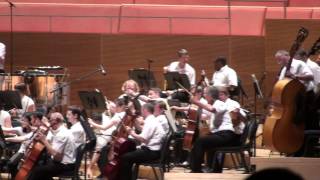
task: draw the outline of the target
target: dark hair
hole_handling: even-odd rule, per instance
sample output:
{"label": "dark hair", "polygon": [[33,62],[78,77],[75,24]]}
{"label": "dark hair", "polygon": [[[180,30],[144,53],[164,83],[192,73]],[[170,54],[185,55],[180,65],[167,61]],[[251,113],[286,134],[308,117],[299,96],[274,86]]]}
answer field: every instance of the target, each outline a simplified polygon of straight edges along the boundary
{"label": "dark hair", "polygon": [[227,64],[227,60],[226,57],[220,56],[216,58],[215,63],[219,63],[224,66]]}
{"label": "dark hair", "polygon": [[24,95],[27,91],[27,88],[25,84],[23,83],[19,83],[15,85],[14,88],[16,90],[20,92],[20,93],[24,93]]}
{"label": "dark hair", "polygon": [[[31,122],[31,116],[34,114],[31,112],[25,112],[23,115],[23,117],[27,119],[30,124]],[[42,119],[42,118],[41,117],[41,119]]]}
{"label": "dark hair", "polygon": [[80,107],[74,106],[69,106],[68,109],[69,112],[70,110],[73,115],[77,115],[77,119],[79,119],[81,115],[81,111]]}
{"label": "dark hair", "polygon": [[188,51],[185,49],[180,49],[177,53],[178,57],[182,57],[184,55],[188,55]]}
{"label": "dark hair", "polygon": [[31,115],[36,118],[42,120],[43,116],[44,115],[40,112],[36,111],[34,113],[33,111]]}
{"label": "dark hair", "polygon": [[303,60],[308,56],[307,52],[303,49],[302,48],[298,50],[295,54],[294,58],[301,60]]}
{"label": "dark hair", "polygon": [[91,116],[92,119],[99,122],[102,122],[102,114],[97,112],[93,112]]}
{"label": "dark hair", "polygon": [[253,180],[276,179],[282,179],[299,180],[303,180],[303,178],[301,176],[294,172],[288,169],[280,168],[267,168],[269,169],[264,169],[256,172],[252,174],[252,175],[245,179],[248,180]]}
{"label": "dark hair", "polygon": [[129,103],[128,100],[129,102],[128,96],[126,96],[122,98],[118,98],[114,101],[115,105],[119,107],[119,106],[123,106],[128,104]]}
{"label": "dark hair", "polygon": [[148,112],[153,114],[154,110],[154,105],[151,103],[145,103],[142,107],[142,108],[147,110]]}

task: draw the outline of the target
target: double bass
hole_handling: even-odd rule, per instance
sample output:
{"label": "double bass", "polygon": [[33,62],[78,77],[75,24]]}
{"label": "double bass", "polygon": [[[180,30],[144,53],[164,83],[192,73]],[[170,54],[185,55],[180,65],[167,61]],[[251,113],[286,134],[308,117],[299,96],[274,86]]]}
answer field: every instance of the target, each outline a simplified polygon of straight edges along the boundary
{"label": "double bass", "polygon": [[[264,142],[267,148],[280,152],[286,153],[290,154],[295,152],[302,146],[304,138],[304,122],[294,120],[298,109],[297,104],[298,97],[305,93],[305,88],[303,84],[297,79],[285,78],[285,79],[277,81],[273,88],[272,95],[273,110],[270,116],[266,118],[264,126],[263,136]],[[290,69],[293,57],[298,49],[300,48],[301,44],[305,39],[308,35],[308,30],[304,28],[301,28],[298,33],[297,37],[290,50],[290,58],[288,63],[286,66],[287,73]]]}
{"label": "double bass", "polygon": [[15,175],[15,180],[25,180],[28,178],[29,174],[32,170],[34,166],[37,162],[41,154],[45,147],[45,145],[36,139],[36,138],[38,131],[42,132],[43,134],[47,134],[49,127],[42,125],[35,131],[31,141],[26,150],[25,156],[23,158],[21,162],[22,162],[22,164],[16,176]]}
{"label": "double bass", "polygon": [[125,127],[125,126],[129,126],[132,127],[135,119],[137,115],[133,115],[129,109],[128,107],[126,110],[126,114],[121,121],[117,127],[113,136],[114,138],[112,145],[108,154],[108,162],[105,167],[103,173],[104,176],[109,180],[115,180],[119,179],[119,173],[121,160],[121,156],[126,153],[129,152],[134,151],[136,148],[136,144],[132,141],[127,140],[128,137],[128,133]]}

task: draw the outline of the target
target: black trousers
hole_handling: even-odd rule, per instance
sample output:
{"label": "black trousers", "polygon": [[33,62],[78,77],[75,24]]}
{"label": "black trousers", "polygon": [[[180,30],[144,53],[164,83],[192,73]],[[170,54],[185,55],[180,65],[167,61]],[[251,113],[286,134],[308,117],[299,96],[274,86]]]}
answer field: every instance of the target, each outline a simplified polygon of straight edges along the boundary
{"label": "black trousers", "polygon": [[29,180],[52,180],[52,177],[58,176],[60,174],[64,172],[66,172],[73,171],[75,167],[75,164],[64,164],[50,160],[48,163],[48,164],[40,166],[36,166],[32,171],[28,179]]}
{"label": "black trousers", "polygon": [[18,152],[16,153],[9,159],[8,166],[9,171],[11,175],[11,179],[14,179],[18,171],[17,166],[18,168],[19,163],[24,156],[24,153],[20,153]]}
{"label": "black trousers", "polygon": [[221,131],[207,135],[203,137],[198,138],[195,142],[193,148],[191,152],[190,166],[192,171],[195,172],[201,172],[201,165],[204,159],[204,154],[206,150],[217,147],[227,146],[231,145],[237,140],[237,136],[233,131],[227,130],[225,131]]}
{"label": "black trousers", "polygon": [[138,149],[132,152],[127,153],[125,154],[121,157],[120,172],[120,180],[131,180],[132,178],[132,168],[134,163],[141,163],[148,162],[156,160],[160,158],[160,151],[153,151],[149,149],[146,147],[142,146],[141,149]]}

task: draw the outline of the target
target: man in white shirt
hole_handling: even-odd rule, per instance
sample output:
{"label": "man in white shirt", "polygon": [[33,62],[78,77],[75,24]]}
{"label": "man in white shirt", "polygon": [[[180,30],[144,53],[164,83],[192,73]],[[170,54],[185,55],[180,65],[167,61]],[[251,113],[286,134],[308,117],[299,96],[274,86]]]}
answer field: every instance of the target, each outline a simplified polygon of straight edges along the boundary
{"label": "man in white shirt", "polygon": [[214,60],[215,70],[214,75],[213,73],[212,80],[213,86],[218,87],[223,87],[228,88],[229,92],[230,92],[231,96],[236,96],[238,92],[237,91],[238,83],[238,79],[237,74],[234,69],[230,68],[227,64],[227,59],[224,57],[219,57]]}
{"label": "man in white shirt", "polygon": [[131,136],[136,140],[140,142],[141,144],[140,148],[132,152],[128,152],[121,157],[120,172],[120,180],[128,180],[132,179],[132,167],[134,163],[139,163],[152,161],[160,158],[160,151],[163,139],[166,135],[161,125],[153,115],[154,109],[153,105],[151,103],[147,103],[142,106],[142,114],[145,119],[145,123],[144,123],[142,131],[140,134],[136,134],[134,130],[127,126],[126,129]]}
{"label": "man in white shirt", "polygon": [[205,151],[216,147],[227,146],[233,145],[238,136],[234,133],[234,129],[230,115],[226,112],[228,111],[226,104],[218,99],[219,97],[219,92],[217,88],[213,87],[209,87],[207,91],[205,96],[208,102],[212,102],[214,104],[205,104],[194,98],[191,98],[191,102],[208,111],[212,113],[211,117],[212,125],[211,133],[199,138],[194,142],[191,154],[190,166],[192,171],[190,172],[199,173],[203,171],[201,165],[204,159]]}
{"label": "man in white shirt", "polygon": [[73,136],[75,142],[76,148],[82,144],[84,144],[86,140],[85,132],[79,120],[80,116],[81,116],[81,112],[80,108],[79,108],[75,106],[70,106],[69,108],[68,106],[67,114],[66,114],[68,122],[72,124],[71,125],[70,130]]}
{"label": "man in white shirt", "polygon": [[52,177],[56,176],[66,171],[70,171],[74,170],[75,166],[76,154],[76,150],[74,140],[72,134],[63,124],[63,117],[60,113],[56,112],[51,114],[49,122],[51,127],[51,132],[50,130],[47,136],[41,133],[42,132],[37,133],[37,139],[43,143],[47,151],[51,158],[49,162],[45,165],[35,167],[32,171],[28,179],[31,180],[47,180],[52,179]]}
{"label": "man in white shirt", "polygon": [[187,50],[185,49],[181,49],[177,52],[178,56],[178,61],[173,61],[175,62],[170,63],[170,65],[166,67],[164,67],[164,71],[167,72],[178,72],[181,74],[185,74],[187,75],[190,82],[190,85],[194,85],[196,80],[196,75],[195,70],[192,66],[188,64],[190,57]]}
{"label": "man in white shirt", "polygon": [[21,99],[22,109],[14,109],[9,112],[13,112],[11,113],[15,114],[20,117],[26,112],[32,112],[36,111],[35,103],[34,102],[31,98],[26,95],[27,93],[27,86],[23,83],[19,83],[14,86],[14,89],[18,91],[20,95]]}
{"label": "man in white shirt", "polygon": [[4,73],[5,72],[4,69],[5,62],[6,48],[5,44],[4,44],[0,42],[0,73]]}

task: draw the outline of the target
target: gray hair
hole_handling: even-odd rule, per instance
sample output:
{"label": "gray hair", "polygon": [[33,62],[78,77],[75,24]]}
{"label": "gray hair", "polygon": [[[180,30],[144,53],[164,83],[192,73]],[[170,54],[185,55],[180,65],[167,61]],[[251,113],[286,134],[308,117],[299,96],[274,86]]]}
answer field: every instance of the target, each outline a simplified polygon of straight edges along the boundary
{"label": "gray hair", "polygon": [[290,56],[288,51],[284,50],[279,50],[275,53],[275,57],[289,56],[288,57]]}

